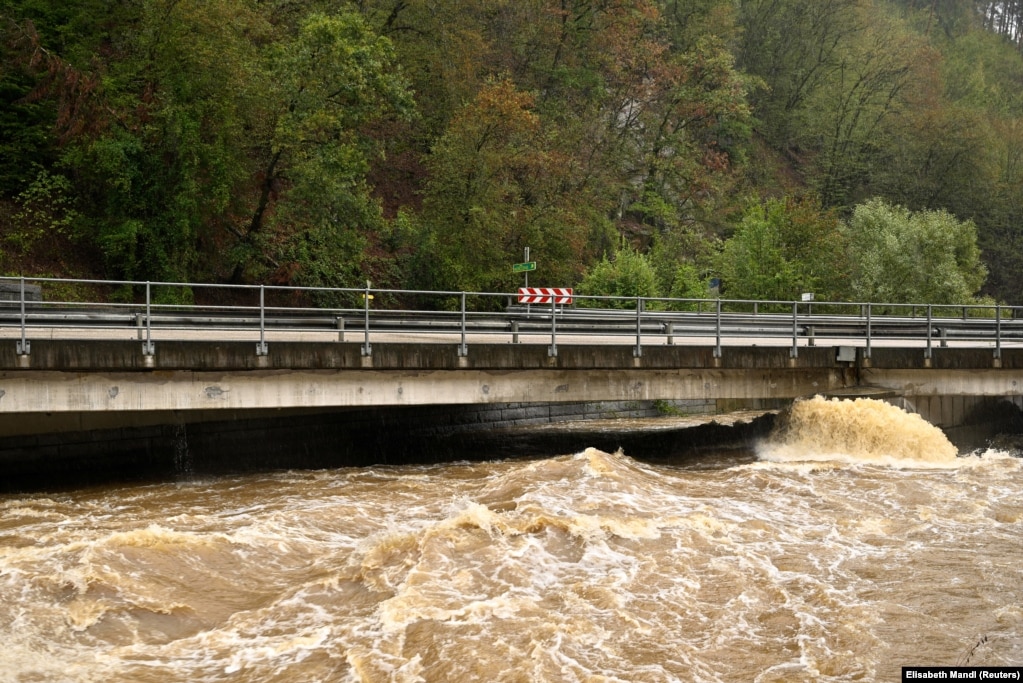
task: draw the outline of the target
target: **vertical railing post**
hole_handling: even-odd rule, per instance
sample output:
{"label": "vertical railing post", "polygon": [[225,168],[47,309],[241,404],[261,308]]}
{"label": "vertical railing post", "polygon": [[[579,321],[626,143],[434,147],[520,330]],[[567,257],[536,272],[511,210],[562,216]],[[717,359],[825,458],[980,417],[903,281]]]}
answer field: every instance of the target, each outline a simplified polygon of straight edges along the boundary
{"label": "vertical railing post", "polygon": [[370,281],[367,279],[364,294],[364,343],[361,350],[362,356],[372,356],[372,351],[370,340],[370,321],[369,317],[370,297]]}
{"label": "vertical railing post", "polygon": [[790,352],[790,358],[798,358],[798,302],[793,302],[793,308],[792,345]]}
{"label": "vertical railing post", "polygon": [[458,356],[463,357],[467,356],[467,349],[466,314],[466,293],[462,291],[461,296],[461,342],[458,351]]}
{"label": "vertical railing post", "polygon": [[642,297],[637,297],[636,302],[636,345],[634,349],[634,357],[638,358],[642,356],[641,335],[642,314],[644,306],[644,301]]}
{"label": "vertical railing post", "polygon": [[18,356],[26,356],[30,354],[30,343],[27,339],[26,334],[26,304],[25,281],[23,276],[20,281],[20,312],[21,338],[20,342],[16,343],[16,351]]}
{"label": "vertical railing post", "polygon": [[557,297],[552,294],[551,299],[552,306],[551,309],[551,344],[548,351],[550,357],[557,357],[556,330],[556,305]]}
{"label": "vertical railing post", "polygon": [[996,333],[994,359],[1001,359],[1001,305],[996,304],[995,308],[996,316]]}
{"label": "vertical railing post", "polygon": [[713,354],[713,358],[722,358],[722,350],[721,346],[722,342],[721,313],[721,298],[716,299],[715,318],[715,348]]}
{"label": "vertical railing post", "polygon": [[153,356],[155,350],[151,333],[151,284],[148,280],[146,283],[146,309],[145,318],[146,338],[142,350],[144,356]]}
{"label": "vertical railing post", "polygon": [[928,304],[926,308],[927,327],[926,334],[926,342],[925,359],[932,359],[932,305]]}
{"label": "vertical railing post", "polygon": [[869,360],[871,357],[871,337],[872,333],[871,324],[871,308],[872,304],[868,303],[866,305],[866,345],[864,358]]}
{"label": "vertical railing post", "polygon": [[264,285],[260,285],[259,294],[260,324],[260,340],[257,345],[256,352],[257,356],[264,356],[268,355],[268,350],[265,338],[265,302]]}

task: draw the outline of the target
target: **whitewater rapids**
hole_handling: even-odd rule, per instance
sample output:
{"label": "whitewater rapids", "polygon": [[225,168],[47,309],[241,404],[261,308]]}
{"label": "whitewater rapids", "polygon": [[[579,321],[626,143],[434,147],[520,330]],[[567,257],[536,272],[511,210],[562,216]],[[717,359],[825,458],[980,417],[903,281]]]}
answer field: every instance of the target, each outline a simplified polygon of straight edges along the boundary
{"label": "whitewater rapids", "polygon": [[[510,461],[265,474],[0,498],[0,682],[279,681],[425,682],[896,681],[902,665],[1019,664],[1023,659],[1023,468],[1020,460],[995,451],[964,458],[914,434],[916,420],[869,404],[811,401],[786,434],[760,446],[761,457],[710,456],[694,467],[654,466],[588,448],[574,455]],[[912,449],[901,450],[856,436],[865,428]]]}

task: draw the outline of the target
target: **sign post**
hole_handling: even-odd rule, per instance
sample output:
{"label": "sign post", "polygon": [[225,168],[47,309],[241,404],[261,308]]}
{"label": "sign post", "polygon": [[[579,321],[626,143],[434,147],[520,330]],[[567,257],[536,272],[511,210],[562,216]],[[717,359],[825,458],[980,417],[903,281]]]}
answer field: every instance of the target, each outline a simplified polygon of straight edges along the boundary
{"label": "sign post", "polygon": [[[536,262],[529,260],[530,249],[527,245],[524,249],[524,255],[523,262],[511,265],[513,273],[522,272],[524,275],[524,287],[528,290],[528,272],[536,269]],[[529,306],[527,303],[527,316],[529,312]]]}

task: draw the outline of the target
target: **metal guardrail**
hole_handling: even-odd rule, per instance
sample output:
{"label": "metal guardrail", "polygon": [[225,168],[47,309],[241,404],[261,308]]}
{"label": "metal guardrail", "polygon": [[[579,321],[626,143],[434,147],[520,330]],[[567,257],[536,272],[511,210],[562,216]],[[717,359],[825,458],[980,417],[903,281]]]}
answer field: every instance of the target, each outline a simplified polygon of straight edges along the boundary
{"label": "metal guardrail", "polygon": [[[724,343],[739,341],[790,345],[790,356],[797,357],[801,343],[861,346],[867,359],[876,343],[922,346],[927,359],[936,344],[992,348],[996,360],[1005,344],[1023,344],[1023,307],[1004,306],[772,301],[585,296],[576,295],[574,305],[515,305],[516,294],[471,292],[375,289],[370,288],[323,288],[30,278],[0,278],[0,287],[7,296],[0,304],[0,334],[17,331],[16,354],[30,355],[30,337],[48,331],[68,340],[136,333],[145,356],[156,354],[156,340],[258,338],[254,353],[265,357],[269,343],[313,336],[344,342],[347,334],[359,334],[363,356],[372,356],[372,341],[399,337],[427,343],[456,343],[460,357],[468,354],[470,342],[548,343],[548,355],[557,356],[559,341],[633,345],[634,356],[641,357],[644,345],[713,342],[715,357],[720,357]],[[45,296],[49,292],[106,290],[132,294],[138,300],[76,301]],[[231,303],[188,304],[163,303],[198,294],[205,300]],[[348,301],[347,305],[317,307],[306,302],[318,300]]]}

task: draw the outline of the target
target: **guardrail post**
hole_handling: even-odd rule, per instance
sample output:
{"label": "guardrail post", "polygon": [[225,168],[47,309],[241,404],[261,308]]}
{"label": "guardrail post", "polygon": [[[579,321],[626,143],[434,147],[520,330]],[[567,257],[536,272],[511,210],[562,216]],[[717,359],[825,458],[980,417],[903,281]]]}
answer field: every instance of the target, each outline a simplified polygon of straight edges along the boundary
{"label": "guardrail post", "polygon": [[996,335],[994,357],[997,360],[1001,359],[1001,305],[995,305],[996,319]]}
{"label": "guardrail post", "polygon": [[20,281],[20,301],[21,335],[21,340],[16,343],[16,351],[18,356],[26,356],[30,354],[30,343],[26,337],[26,305],[25,280],[23,276]]}
{"label": "guardrail post", "polygon": [[871,357],[871,304],[867,302],[866,307],[866,345],[864,358],[869,360]]}
{"label": "guardrail post", "polygon": [[144,356],[154,356],[155,349],[151,335],[151,284],[148,280],[146,283],[146,309],[145,318],[146,338],[142,346],[142,352]]}
{"label": "guardrail post", "polygon": [[338,342],[344,342],[345,328],[345,322],[343,316],[337,316],[336,322],[338,333]]}
{"label": "guardrail post", "polygon": [[715,346],[713,354],[713,358],[721,358],[722,354],[721,341],[722,337],[721,320],[721,300],[719,297],[716,301],[715,326]]}
{"label": "guardrail post", "polygon": [[370,303],[370,283],[367,279],[364,295],[364,343],[361,350],[361,355],[367,357],[372,355],[372,350],[370,342],[369,301]]}
{"label": "guardrail post", "polygon": [[511,322],[512,339],[512,343],[517,344],[520,342],[519,335],[519,323],[516,319]]}
{"label": "guardrail post", "polygon": [[667,345],[674,345],[674,322],[667,322]]}
{"label": "guardrail post", "polygon": [[264,356],[268,355],[268,349],[265,340],[265,310],[264,285],[260,285],[260,298],[259,302],[260,310],[260,340],[256,348],[256,356]]}
{"label": "guardrail post", "polygon": [[792,339],[792,346],[790,352],[790,358],[798,358],[798,302],[793,302],[793,316]]}
{"label": "guardrail post", "polygon": [[925,359],[931,360],[932,356],[932,305],[928,304],[926,308],[927,327],[926,336],[926,342]]}
{"label": "guardrail post", "polygon": [[548,351],[550,357],[557,357],[556,330],[556,305],[557,297],[552,294],[551,299],[552,304],[551,311],[551,344]]}
{"label": "guardrail post", "polygon": [[461,342],[458,351],[458,356],[463,357],[467,356],[466,329],[466,293],[462,291],[461,296]]}
{"label": "guardrail post", "polygon": [[636,345],[634,349],[634,357],[638,358],[642,356],[641,337],[641,331],[642,313],[644,306],[644,301],[642,297],[637,297],[636,304]]}

